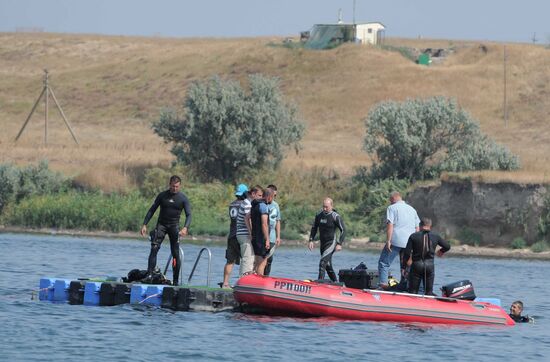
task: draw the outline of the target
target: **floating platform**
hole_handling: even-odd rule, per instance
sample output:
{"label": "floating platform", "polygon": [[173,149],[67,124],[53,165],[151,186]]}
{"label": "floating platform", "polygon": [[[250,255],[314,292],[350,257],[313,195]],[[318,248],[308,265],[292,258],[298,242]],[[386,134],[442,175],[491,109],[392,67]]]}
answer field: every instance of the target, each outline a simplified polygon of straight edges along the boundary
{"label": "floating platform", "polygon": [[199,286],[178,286],[129,283],[123,283],[115,281],[91,279],[80,279],[76,280],[52,278],[42,278],[40,281],[39,300],[79,305],[104,306],[113,306],[123,304],[146,305],[172,309],[178,311],[201,311],[216,312],[237,310],[239,306],[233,296],[233,291],[229,289],[214,288]]}

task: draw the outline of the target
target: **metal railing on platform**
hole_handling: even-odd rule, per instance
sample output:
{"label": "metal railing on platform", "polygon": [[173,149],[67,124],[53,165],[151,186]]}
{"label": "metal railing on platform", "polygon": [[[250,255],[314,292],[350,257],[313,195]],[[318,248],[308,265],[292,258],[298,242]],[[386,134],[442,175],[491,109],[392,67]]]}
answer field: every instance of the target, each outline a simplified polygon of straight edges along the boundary
{"label": "metal railing on platform", "polygon": [[211,252],[208,248],[204,247],[200,251],[197,257],[194,265],[188,279],[188,283],[189,285],[191,281],[198,263],[200,259],[202,254],[206,251],[208,254],[208,264],[207,277],[206,286],[208,287],[210,282],[211,270],[211,260],[212,256]]}

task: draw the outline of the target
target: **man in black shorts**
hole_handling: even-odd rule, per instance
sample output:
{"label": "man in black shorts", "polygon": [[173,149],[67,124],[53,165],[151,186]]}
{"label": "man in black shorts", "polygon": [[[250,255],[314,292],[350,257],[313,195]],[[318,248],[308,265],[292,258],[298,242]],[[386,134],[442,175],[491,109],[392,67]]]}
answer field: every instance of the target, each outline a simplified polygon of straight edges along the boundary
{"label": "man in black shorts", "polygon": [[236,189],[235,194],[236,198],[229,206],[230,228],[227,244],[226,255],[226,263],[224,269],[224,279],[220,286],[223,288],[230,288],[229,281],[234,264],[240,265],[240,246],[237,237],[237,225],[236,227],[238,212],[243,200],[247,197],[248,187],[244,184],[239,184]]}
{"label": "man in black shorts", "polygon": [[[183,236],[187,235],[189,226],[191,222],[191,207],[188,199],[185,194],[179,191],[181,186],[181,177],[174,175],[169,179],[169,189],[160,193],[157,197],[145,216],[140,235],[145,236],[147,232],[147,225],[160,205],[160,212],[155,229],[150,233],[151,249],[148,261],[148,276],[151,276],[156,266],[158,252],[166,234],[168,234],[170,241],[171,252],[173,259],[173,284],[178,286],[179,280],[179,274],[181,266],[181,260],[179,248],[179,236]],[[184,211],[186,216],[184,227],[179,231],[179,224],[182,211]]]}
{"label": "man in black shorts", "polygon": [[269,224],[269,210],[268,206],[273,200],[274,191],[267,187],[263,192],[263,198],[253,200],[250,214],[252,229],[252,245],[254,250],[255,258],[254,269],[258,275],[263,275],[267,260],[267,256],[270,249]]}

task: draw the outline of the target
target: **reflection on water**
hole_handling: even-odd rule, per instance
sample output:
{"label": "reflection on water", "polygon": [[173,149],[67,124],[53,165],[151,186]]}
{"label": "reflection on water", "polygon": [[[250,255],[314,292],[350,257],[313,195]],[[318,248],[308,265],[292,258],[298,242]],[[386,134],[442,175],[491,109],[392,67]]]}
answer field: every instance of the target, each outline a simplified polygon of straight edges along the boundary
{"label": "reflection on water", "polygon": [[[316,360],[387,359],[405,358],[409,361],[448,359],[487,361],[498,359],[544,360],[550,353],[550,329],[546,324],[550,311],[545,295],[541,291],[541,276],[550,275],[550,262],[467,258],[445,258],[436,260],[435,289],[454,281],[468,279],[472,281],[478,296],[501,298],[505,310],[516,299],[524,300],[526,313],[535,316],[537,323],[507,328],[457,327],[347,321],[324,318],[296,318],[224,313],[176,312],[142,306],[95,307],[40,302],[31,299],[32,291],[37,291],[40,277],[57,277],[62,278],[124,276],[133,268],[145,269],[149,248],[146,241],[15,234],[0,234],[0,305],[2,360],[24,360],[95,361],[101,359],[142,361],[191,359],[195,360],[248,359]],[[319,254],[302,249],[282,247],[276,255],[272,270],[273,275],[301,279],[316,278]],[[351,268],[363,261],[371,269],[376,268],[377,253],[343,251],[334,256],[335,269]],[[212,246],[212,284],[222,280],[225,250],[218,246]],[[188,275],[201,246],[184,244],[187,262],[184,266],[184,276]],[[206,263],[200,263],[194,281],[206,281]],[[168,257],[168,246],[163,244],[158,261],[163,263]]]}

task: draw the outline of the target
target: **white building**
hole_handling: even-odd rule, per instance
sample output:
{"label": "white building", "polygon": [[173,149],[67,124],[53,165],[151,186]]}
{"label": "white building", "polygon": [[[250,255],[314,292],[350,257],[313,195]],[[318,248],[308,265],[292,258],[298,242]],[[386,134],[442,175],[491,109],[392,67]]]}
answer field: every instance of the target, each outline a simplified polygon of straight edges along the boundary
{"label": "white building", "polygon": [[382,44],[384,37],[385,26],[379,22],[369,22],[371,23],[355,24],[355,36],[357,41],[363,44]]}

